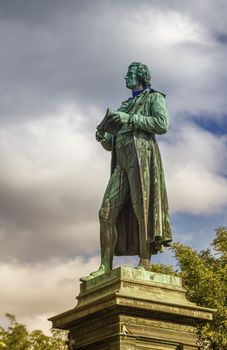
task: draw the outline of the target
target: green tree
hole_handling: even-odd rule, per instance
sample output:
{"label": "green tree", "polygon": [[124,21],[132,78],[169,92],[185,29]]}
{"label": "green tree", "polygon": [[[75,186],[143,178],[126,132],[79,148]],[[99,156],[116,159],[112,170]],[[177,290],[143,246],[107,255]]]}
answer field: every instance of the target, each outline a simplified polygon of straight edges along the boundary
{"label": "green tree", "polygon": [[25,326],[25,325],[18,323],[15,316],[10,314],[5,314],[9,322],[9,326],[6,328],[0,327],[0,350],[67,350],[66,341],[66,332],[61,331],[57,330],[52,330],[52,335],[50,336],[45,335],[41,330],[36,330],[29,333]]}
{"label": "green tree", "polygon": [[217,310],[213,317],[213,321],[206,324],[198,328],[199,337],[202,343],[206,344],[210,344],[210,347],[203,347],[215,350],[222,350],[227,349],[227,271],[227,229],[223,227],[219,227],[216,231],[216,237],[207,249],[199,252],[180,243],[175,243],[172,248],[180,269],[178,272],[182,279],[187,292],[187,296],[189,300],[194,302],[201,306],[212,308]]}
{"label": "green tree", "polygon": [[8,319],[10,323],[9,327],[6,330],[2,327],[0,327],[0,349],[15,350],[29,350],[29,342],[28,338],[29,334],[25,326],[21,324],[18,323],[15,316],[10,314],[5,314]]}
{"label": "green tree", "polygon": [[30,346],[29,350],[64,350],[68,349],[66,345],[66,343],[67,333],[63,331],[57,330],[56,329],[51,331],[52,335],[53,336],[48,336],[44,334],[41,330],[36,330],[31,332],[29,336]]}
{"label": "green tree", "polygon": [[227,263],[227,228],[223,227],[219,227],[216,231],[216,236],[207,249],[199,252],[197,250],[179,243],[174,243],[171,248],[177,261],[179,269],[175,270],[173,266],[168,266],[161,264],[150,264],[150,271],[180,276],[187,291],[187,298],[198,305],[218,310],[214,314],[213,321],[198,327],[199,344],[201,345],[201,349],[220,350],[227,350]]}

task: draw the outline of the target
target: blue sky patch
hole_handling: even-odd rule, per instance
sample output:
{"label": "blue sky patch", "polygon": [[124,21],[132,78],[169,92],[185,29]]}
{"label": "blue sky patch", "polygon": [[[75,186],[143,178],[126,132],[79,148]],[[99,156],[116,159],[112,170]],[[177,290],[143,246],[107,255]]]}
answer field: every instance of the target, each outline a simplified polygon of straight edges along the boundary
{"label": "blue sky patch", "polygon": [[227,115],[225,115],[218,119],[212,119],[208,116],[194,116],[192,117],[194,122],[199,126],[205,130],[208,131],[213,134],[220,136],[225,135],[227,132]]}

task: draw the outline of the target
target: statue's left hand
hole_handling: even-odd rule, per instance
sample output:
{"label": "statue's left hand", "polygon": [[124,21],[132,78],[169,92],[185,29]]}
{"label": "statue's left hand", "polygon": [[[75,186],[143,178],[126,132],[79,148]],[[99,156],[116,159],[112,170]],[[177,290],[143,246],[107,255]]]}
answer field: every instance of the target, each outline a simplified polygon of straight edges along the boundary
{"label": "statue's left hand", "polygon": [[112,114],[112,120],[117,124],[123,124],[128,123],[130,116],[130,115],[124,112],[118,111],[113,111]]}
{"label": "statue's left hand", "polygon": [[105,137],[104,138],[104,133],[103,133],[98,130],[97,129],[95,136],[97,141],[99,142],[103,141]]}

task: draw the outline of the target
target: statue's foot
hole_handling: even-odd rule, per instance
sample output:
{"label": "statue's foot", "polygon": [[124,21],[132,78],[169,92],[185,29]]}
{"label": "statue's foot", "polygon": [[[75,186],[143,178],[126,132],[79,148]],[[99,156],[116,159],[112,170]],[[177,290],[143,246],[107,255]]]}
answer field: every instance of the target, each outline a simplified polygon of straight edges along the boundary
{"label": "statue's foot", "polygon": [[98,270],[94,272],[93,271],[90,275],[93,277],[96,277],[103,274],[108,273],[110,272],[110,268],[108,268],[103,264],[101,264]]}
{"label": "statue's foot", "polygon": [[150,260],[146,259],[140,259],[139,263],[137,267],[135,269],[142,271],[144,271],[149,270]]}
{"label": "statue's foot", "polygon": [[95,278],[91,275],[87,275],[89,276],[84,276],[80,277],[79,281],[80,280],[82,282],[87,282],[87,281],[92,279]]}
{"label": "statue's foot", "polygon": [[141,271],[145,271],[146,269],[143,265],[139,263],[137,267],[134,268]]}
{"label": "statue's foot", "polygon": [[82,277],[80,279],[81,282],[86,282],[100,275],[110,272],[110,269],[108,268],[103,264],[102,263],[98,270],[91,273],[90,275]]}

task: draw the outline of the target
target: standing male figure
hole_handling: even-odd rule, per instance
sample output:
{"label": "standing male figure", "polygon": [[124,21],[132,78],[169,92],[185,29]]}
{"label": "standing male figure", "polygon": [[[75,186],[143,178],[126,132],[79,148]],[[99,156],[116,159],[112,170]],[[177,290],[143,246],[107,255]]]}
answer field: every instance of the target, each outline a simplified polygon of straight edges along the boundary
{"label": "standing male figure", "polygon": [[150,83],[151,77],[148,67],[142,63],[132,62],[125,77],[127,88],[132,89],[132,97],[122,103],[117,111],[108,111],[104,120],[97,129],[96,138],[106,150],[112,151],[112,172],[103,200],[99,214],[100,226],[101,261],[99,269],[80,280],[85,281],[101,274],[108,272],[112,269],[113,255],[139,255],[140,259],[137,269],[145,269],[149,266],[151,255],[161,251],[163,246],[169,246],[171,239],[171,232],[167,197],[162,162],[158,146],[154,134],[164,134],[168,128],[168,114],[166,106],[165,95],[152,89]]}

